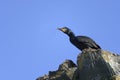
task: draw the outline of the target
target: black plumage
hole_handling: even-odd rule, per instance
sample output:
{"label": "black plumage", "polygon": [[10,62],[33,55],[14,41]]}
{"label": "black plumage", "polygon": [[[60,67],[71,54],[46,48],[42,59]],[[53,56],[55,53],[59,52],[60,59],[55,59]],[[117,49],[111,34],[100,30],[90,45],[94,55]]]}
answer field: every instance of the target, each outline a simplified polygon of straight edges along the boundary
{"label": "black plumage", "polygon": [[73,32],[68,28],[66,27],[62,27],[64,28],[58,28],[58,29],[68,35],[71,43],[75,46],[82,51],[83,50],[91,48],[92,49],[101,49],[101,48],[98,44],[97,45],[95,41],[90,38],[86,36],[75,36]]}

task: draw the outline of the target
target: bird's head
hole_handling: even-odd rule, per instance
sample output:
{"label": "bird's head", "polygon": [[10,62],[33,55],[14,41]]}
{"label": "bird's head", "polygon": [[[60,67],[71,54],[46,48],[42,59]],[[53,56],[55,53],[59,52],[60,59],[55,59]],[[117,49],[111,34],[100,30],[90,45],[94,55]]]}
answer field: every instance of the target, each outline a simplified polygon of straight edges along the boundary
{"label": "bird's head", "polygon": [[58,30],[59,30],[66,34],[70,34],[72,32],[69,28],[65,27],[61,27],[63,28],[58,28]]}

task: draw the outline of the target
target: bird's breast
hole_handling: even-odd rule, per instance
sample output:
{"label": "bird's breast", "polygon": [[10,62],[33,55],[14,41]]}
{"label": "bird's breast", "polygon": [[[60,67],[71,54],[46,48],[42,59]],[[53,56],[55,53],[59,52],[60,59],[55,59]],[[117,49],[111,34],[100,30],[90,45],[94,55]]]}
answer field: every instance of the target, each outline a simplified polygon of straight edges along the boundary
{"label": "bird's breast", "polygon": [[86,45],[83,43],[77,40],[77,38],[70,38],[70,42],[76,47],[81,50],[82,50],[86,48]]}

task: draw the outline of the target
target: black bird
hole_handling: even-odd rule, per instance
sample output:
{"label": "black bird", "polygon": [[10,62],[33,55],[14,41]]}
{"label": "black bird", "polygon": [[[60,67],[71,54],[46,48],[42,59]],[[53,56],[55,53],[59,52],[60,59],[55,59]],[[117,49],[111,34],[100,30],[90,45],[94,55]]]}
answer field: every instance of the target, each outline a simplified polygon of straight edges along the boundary
{"label": "black bird", "polygon": [[73,32],[68,28],[66,27],[62,27],[64,28],[58,28],[58,29],[68,35],[71,43],[75,46],[82,51],[87,49],[91,49],[89,48],[94,49],[101,49],[101,48],[98,44],[97,45],[95,41],[90,38],[86,36],[75,36]]}

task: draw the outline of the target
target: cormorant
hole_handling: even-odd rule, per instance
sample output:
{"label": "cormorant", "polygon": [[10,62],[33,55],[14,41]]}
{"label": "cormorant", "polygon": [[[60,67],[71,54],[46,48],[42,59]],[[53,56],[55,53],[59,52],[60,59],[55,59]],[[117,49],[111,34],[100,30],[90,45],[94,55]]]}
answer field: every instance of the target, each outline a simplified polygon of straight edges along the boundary
{"label": "cormorant", "polygon": [[98,44],[97,45],[95,41],[90,38],[86,36],[75,36],[73,32],[68,28],[66,27],[62,27],[64,28],[59,28],[57,29],[63,32],[68,35],[71,43],[75,46],[82,51],[82,50],[91,49],[89,48],[94,49],[101,49],[101,48]]}

